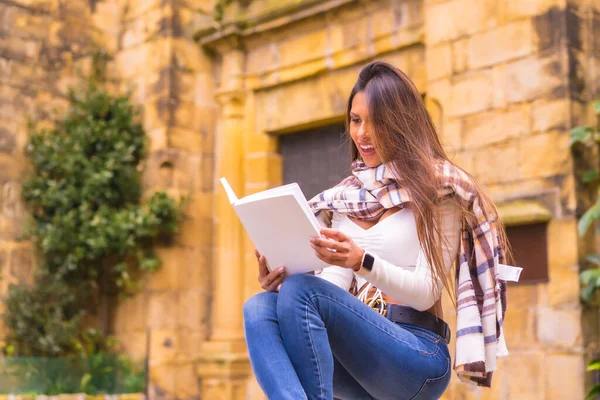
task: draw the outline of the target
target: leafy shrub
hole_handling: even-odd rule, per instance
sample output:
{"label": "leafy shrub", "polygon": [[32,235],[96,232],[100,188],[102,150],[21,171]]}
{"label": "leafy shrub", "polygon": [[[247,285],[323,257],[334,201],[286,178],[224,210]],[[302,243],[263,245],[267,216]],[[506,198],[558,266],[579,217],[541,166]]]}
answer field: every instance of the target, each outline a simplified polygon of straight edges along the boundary
{"label": "leafy shrub", "polygon": [[[176,232],[180,213],[177,203],[164,192],[155,193],[142,203],[141,175],[146,154],[145,133],[127,96],[112,96],[91,82],[81,90],[70,92],[70,108],[52,129],[32,130],[26,151],[32,162],[32,173],[23,186],[22,195],[31,209],[32,223],[29,232],[41,255],[34,285],[11,285],[6,300],[6,312],[2,315],[9,330],[7,342],[0,346],[0,353],[10,356],[33,357],[31,362],[17,362],[22,358],[14,358],[15,366],[10,370],[22,373],[22,379],[46,382],[43,386],[46,394],[78,392],[94,393],[114,393],[116,381],[121,379],[124,385],[120,390],[140,390],[144,377],[125,357],[116,357],[114,343],[104,332],[84,330],[83,317],[98,315],[108,296],[127,295],[135,292],[143,275],[158,269],[161,263],[152,250],[156,244],[167,239]],[[46,359],[51,368],[42,367],[39,360]],[[4,364],[10,363],[11,357],[0,358]],[[51,357],[59,357],[53,365]]]}
{"label": "leafy shrub", "polygon": [[[582,182],[587,185],[597,190],[596,201],[582,216],[579,221],[578,228],[580,236],[585,235],[589,228],[597,225],[600,218],[600,190],[597,189],[600,182],[600,166],[597,159],[592,163],[592,168],[582,175]],[[582,126],[575,127],[571,133],[571,146],[587,146],[597,158],[600,156],[600,101],[596,101],[593,105],[597,118],[596,125]],[[595,267],[584,270],[580,274],[580,280],[582,284],[581,297],[584,302],[594,304],[598,304],[598,294],[600,287],[600,254],[589,254],[585,259]],[[592,398],[600,394],[600,384],[595,384],[590,390],[586,398]],[[600,360],[596,359],[588,363],[588,371],[595,371],[600,370]]]}

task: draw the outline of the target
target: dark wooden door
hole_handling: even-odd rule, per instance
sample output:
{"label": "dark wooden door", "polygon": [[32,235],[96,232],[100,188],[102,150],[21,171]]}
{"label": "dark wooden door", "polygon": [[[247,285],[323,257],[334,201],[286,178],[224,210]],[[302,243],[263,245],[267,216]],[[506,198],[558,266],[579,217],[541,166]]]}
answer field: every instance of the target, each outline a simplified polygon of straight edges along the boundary
{"label": "dark wooden door", "polygon": [[281,136],[280,148],[283,160],[283,180],[285,184],[295,182],[299,184],[305,195],[309,200],[315,195],[326,189],[331,187],[338,183],[350,173],[350,152],[349,139],[345,136],[343,124],[335,124],[327,126]]}

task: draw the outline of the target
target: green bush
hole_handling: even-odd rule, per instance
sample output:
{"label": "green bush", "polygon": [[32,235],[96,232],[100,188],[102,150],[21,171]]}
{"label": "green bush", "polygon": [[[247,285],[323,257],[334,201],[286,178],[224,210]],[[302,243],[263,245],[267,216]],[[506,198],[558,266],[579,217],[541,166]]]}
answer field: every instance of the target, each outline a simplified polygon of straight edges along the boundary
{"label": "green bush", "polygon": [[124,379],[130,387],[138,388],[143,378],[124,357],[115,357],[114,344],[105,332],[84,331],[83,316],[106,314],[107,298],[135,293],[144,275],[159,269],[160,263],[153,250],[157,243],[166,241],[176,232],[180,214],[178,204],[163,192],[154,193],[146,201],[142,201],[141,175],[146,154],[146,138],[135,109],[126,96],[112,96],[92,82],[79,91],[71,91],[69,109],[52,129],[32,129],[26,151],[32,163],[32,175],[24,182],[22,194],[31,211],[32,222],[28,232],[38,249],[41,257],[33,285],[14,285],[10,287],[3,316],[9,330],[7,341],[0,348],[4,355],[26,357],[61,357],[67,365],[74,362],[84,374],[51,374],[57,386],[45,389],[56,393],[71,390],[99,393],[111,389],[106,386],[117,377]]}

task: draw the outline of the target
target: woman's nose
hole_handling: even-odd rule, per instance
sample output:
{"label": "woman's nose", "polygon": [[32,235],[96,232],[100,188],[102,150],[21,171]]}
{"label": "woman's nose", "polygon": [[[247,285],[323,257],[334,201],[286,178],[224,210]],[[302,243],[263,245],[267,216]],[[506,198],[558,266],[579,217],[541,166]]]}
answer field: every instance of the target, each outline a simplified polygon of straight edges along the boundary
{"label": "woman's nose", "polygon": [[364,124],[361,124],[359,128],[357,133],[357,137],[360,139],[365,139],[368,135],[366,128]]}

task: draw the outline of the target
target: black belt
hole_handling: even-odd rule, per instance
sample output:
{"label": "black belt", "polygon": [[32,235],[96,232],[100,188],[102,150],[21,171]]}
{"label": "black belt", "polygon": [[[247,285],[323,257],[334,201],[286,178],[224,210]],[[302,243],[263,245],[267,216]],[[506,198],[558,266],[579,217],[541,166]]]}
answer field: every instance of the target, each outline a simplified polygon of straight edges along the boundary
{"label": "black belt", "polygon": [[413,325],[430,330],[443,338],[448,345],[451,337],[451,331],[447,323],[430,312],[418,311],[409,307],[396,304],[387,304],[387,311],[386,318],[396,323],[404,323]]}

